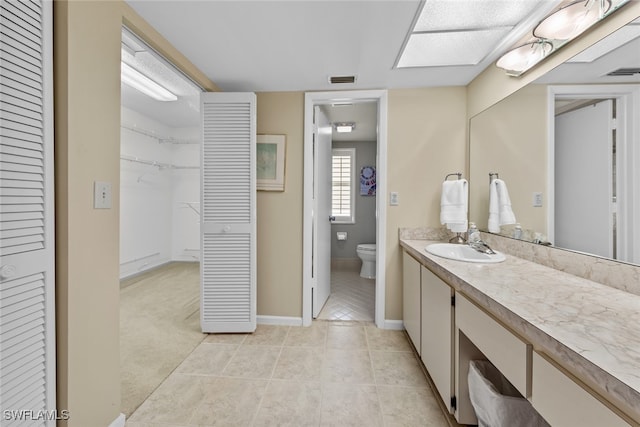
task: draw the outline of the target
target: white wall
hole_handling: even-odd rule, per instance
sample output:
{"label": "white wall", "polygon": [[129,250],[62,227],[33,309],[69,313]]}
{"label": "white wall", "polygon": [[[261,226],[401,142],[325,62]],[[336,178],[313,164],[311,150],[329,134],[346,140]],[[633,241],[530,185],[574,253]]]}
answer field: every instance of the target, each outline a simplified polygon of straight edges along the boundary
{"label": "white wall", "polygon": [[[192,261],[199,259],[197,250],[187,253],[184,249],[199,249],[199,217],[181,201],[199,202],[199,169],[173,169],[121,160],[120,206],[120,278],[133,275],[173,260]],[[139,159],[180,166],[199,166],[199,145],[162,143],[157,138],[127,129],[133,127],[144,132],[152,132],[158,136],[194,140],[198,139],[198,129],[179,129],[171,128],[133,111],[122,107],[121,156],[135,157]],[[199,204],[193,204],[194,208],[199,210]]]}
{"label": "white wall", "polygon": [[[176,169],[173,171],[172,190],[173,197],[172,256],[173,261],[199,261],[200,245],[199,229],[200,217],[196,211],[200,213],[200,169]],[[198,166],[200,162],[200,144],[194,144],[178,145],[174,146],[174,163],[179,166]],[[183,128],[174,130],[174,137],[189,140],[200,140],[199,128]]]}

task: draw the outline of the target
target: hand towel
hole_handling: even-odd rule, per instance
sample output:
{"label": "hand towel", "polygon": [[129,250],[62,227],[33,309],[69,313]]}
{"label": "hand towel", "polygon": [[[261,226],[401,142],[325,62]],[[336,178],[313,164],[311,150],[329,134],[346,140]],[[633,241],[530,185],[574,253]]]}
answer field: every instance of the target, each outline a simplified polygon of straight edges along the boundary
{"label": "hand towel", "polygon": [[440,218],[441,224],[446,224],[447,228],[453,232],[467,232],[468,196],[468,182],[464,179],[458,180],[446,180],[443,182],[441,198],[441,211]]}
{"label": "hand towel", "polygon": [[515,216],[512,210],[511,203],[506,184],[502,179],[495,179],[490,183],[489,206],[489,215],[488,228],[491,233],[500,233],[500,225],[515,224],[516,222]]}

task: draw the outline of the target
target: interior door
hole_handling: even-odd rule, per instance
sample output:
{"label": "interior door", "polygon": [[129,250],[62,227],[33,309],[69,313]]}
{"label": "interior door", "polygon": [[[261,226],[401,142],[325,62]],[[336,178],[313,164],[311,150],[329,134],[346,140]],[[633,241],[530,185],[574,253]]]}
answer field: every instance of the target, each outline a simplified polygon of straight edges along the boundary
{"label": "interior door", "polygon": [[[52,2],[34,1],[30,2],[3,2],[0,6],[0,27],[2,31],[2,46],[0,52],[0,173],[0,411],[3,415],[2,425],[25,425],[17,418],[11,418],[13,411],[30,411],[34,414],[56,408],[55,393],[55,336],[53,163],[52,56]],[[37,425],[54,426],[56,421],[41,418]]]}
{"label": "interior door", "polygon": [[201,184],[201,323],[203,332],[255,332],[257,303],[256,292],[256,97],[254,93],[216,93],[201,94],[202,135]]}
{"label": "interior door", "polygon": [[329,297],[331,290],[330,278],[331,246],[331,177],[332,130],[330,122],[321,107],[315,105],[314,148],[314,196],[314,203],[316,215],[314,215],[315,226],[314,231],[314,265],[315,285],[313,289],[312,304],[313,317],[316,318]]}
{"label": "interior door", "polygon": [[605,100],[595,104],[557,116],[555,123],[555,163],[554,167],[555,185],[555,244],[560,247],[566,247],[611,258],[614,256],[614,239],[613,216],[615,208],[613,202],[613,163],[612,132],[613,100]]}

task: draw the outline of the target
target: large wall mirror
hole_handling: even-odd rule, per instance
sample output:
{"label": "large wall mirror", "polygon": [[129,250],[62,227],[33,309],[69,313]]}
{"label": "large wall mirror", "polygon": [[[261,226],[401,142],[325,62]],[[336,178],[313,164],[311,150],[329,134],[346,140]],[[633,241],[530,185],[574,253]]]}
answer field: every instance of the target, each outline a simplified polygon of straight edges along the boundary
{"label": "large wall mirror", "polygon": [[515,224],[501,225],[500,234],[640,265],[640,18],[608,36],[573,58],[474,117],[470,121],[470,195],[469,220],[476,223],[481,230],[488,231],[490,180],[497,177],[505,182],[516,219],[523,231],[516,230]]}

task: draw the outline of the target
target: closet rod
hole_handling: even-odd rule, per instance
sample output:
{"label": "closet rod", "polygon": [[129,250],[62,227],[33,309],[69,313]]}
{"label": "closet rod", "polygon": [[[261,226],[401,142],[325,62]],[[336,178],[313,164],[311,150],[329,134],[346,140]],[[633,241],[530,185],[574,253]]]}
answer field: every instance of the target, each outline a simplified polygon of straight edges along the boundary
{"label": "closet rod", "polygon": [[200,166],[179,166],[168,163],[166,163],[150,160],[141,159],[137,157],[133,156],[122,155],[119,157],[123,160],[157,167],[161,170],[166,169],[172,169],[176,170],[183,169],[200,169]]}
{"label": "closet rod", "polygon": [[150,131],[140,128],[132,126],[125,125],[121,125],[121,128],[146,136],[156,139],[160,143],[183,144],[197,144],[201,143],[197,140],[182,139],[162,136],[152,131]]}

